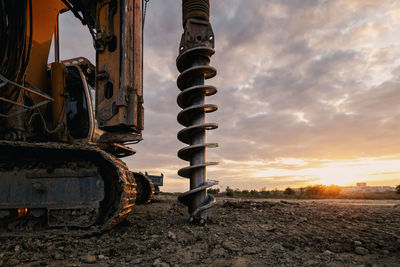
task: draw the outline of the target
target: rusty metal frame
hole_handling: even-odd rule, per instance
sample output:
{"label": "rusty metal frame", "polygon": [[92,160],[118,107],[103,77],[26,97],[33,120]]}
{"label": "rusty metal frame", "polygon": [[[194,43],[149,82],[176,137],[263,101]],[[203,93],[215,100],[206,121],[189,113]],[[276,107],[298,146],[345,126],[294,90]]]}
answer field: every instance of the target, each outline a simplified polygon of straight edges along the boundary
{"label": "rusty metal frame", "polygon": [[26,111],[35,109],[41,106],[54,101],[54,99],[32,85],[30,85],[33,89],[20,85],[7,79],[7,78],[0,74],[0,81],[2,81],[2,83],[0,83],[0,88],[4,87],[5,85],[10,84],[20,88],[25,91],[29,91],[28,92],[39,96],[47,100],[45,100],[37,104],[31,106],[27,106],[23,104],[14,101],[1,97],[0,96],[0,101],[6,102],[24,108],[21,110],[19,110],[10,114],[0,114],[1,119],[2,118],[10,118],[26,112]]}

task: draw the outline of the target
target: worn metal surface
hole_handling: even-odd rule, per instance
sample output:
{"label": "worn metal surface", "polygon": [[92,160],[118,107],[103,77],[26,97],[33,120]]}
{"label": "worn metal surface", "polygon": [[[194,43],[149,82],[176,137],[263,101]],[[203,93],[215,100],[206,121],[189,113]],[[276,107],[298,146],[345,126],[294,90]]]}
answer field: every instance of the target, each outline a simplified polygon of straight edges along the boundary
{"label": "worn metal surface", "polygon": [[137,193],[136,204],[146,204],[152,202],[155,192],[155,187],[151,179],[150,180],[147,176],[140,172],[133,172],[134,177],[137,185]]}
{"label": "worn metal surface", "polygon": [[124,145],[123,145],[116,143],[97,143],[98,146],[103,150],[109,153],[118,158],[121,158],[129,156],[136,154],[136,150],[133,149]]}
{"label": "worn metal surface", "polygon": [[[205,114],[216,111],[218,107],[215,105],[205,103],[205,97],[216,94],[217,90],[214,86],[205,85],[205,80],[216,76],[216,69],[210,66],[210,59],[214,52],[214,35],[210,24],[207,19],[198,19],[196,13],[191,11],[198,11],[209,7],[208,1],[197,1],[201,6],[192,5],[193,10],[189,7],[185,6],[183,15],[184,29],[179,49],[180,53],[177,59],[177,67],[180,73],[177,82],[178,88],[182,91],[179,95],[177,100],[178,104],[183,110],[179,113],[177,118],[179,123],[186,127],[178,133],[178,140],[190,145],[178,151],[178,157],[182,159],[190,162],[190,166],[181,169],[177,172],[181,176],[190,179],[190,190],[179,196],[178,200],[188,206],[190,215],[190,221],[196,223],[203,224],[211,214],[210,208],[216,200],[211,195],[207,195],[207,188],[217,184],[217,181],[207,181],[207,176],[206,167],[218,163],[206,161],[206,149],[219,146],[215,143],[207,143],[206,138],[206,130],[216,129],[219,126],[215,123],[206,123]],[[182,5],[188,4],[189,1],[184,0]]]}
{"label": "worn metal surface", "polygon": [[[42,208],[47,209],[49,226],[72,225],[68,222],[75,213],[75,222],[82,224],[72,226],[85,228],[86,233],[101,232],[114,226],[125,218],[135,204],[136,196],[136,185],[133,175],[122,161],[93,146],[85,145],[72,145],[57,143],[36,143],[0,141],[0,168],[3,174],[0,178],[0,183],[8,183],[13,177],[8,176],[13,171],[17,171],[21,177],[21,172],[25,172],[25,177],[19,178],[16,182],[20,190],[14,196],[14,201],[5,196],[1,198],[0,211],[12,211],[16,207],[28,209],[27,217],[28,221],[34,214],[35,209]],[[80,189],[74,193],[69,189],[63,188],[62,183],[66,186],[70,185]],[[18,233],[11,232],[0,233],[0,235],[13,235]],[[0,225],[6,226],[7,222],[0,219]],[[33,200],[33,202],[23,205],[25,200]],[[42,204],[38,204],[41,197],[45,199]],[[83,212],[87,219],[81,214],[76,214],[78,211]],[[100,193],[104,187],[104,198]],[[9,200],[10,207],[5,209]],[[58,220],[54,224],[54,217]],[[88,164],[91,166],[87,172]],[[50,189],[55,184],[56,188]],[[94,222],[89,218],[95,218]],[[29,194],[35,192],[34,196]],[[71,193],[70,197],[65,195]]]}
{"label": "worn metal surface", "polygon": [[34,178],[29,177],[29,173],[21,171],[6,171],[0,173],[1,186],[0,189],[0,209],[36,208],[78,208],[82,206],[97,206],[104,198],[104,184],[100,176],[74,177],[68,177],[56,175],[52,177],[42,177],[38,176]]}
{"label": "worn metal surface", "polygon": [[128,130],[140,133],[143,128],[143,113],[142,74],[142,19],[141,0],[119,0],[121,1],[97,2],[97,12],[96,61],[97,66],[96,71],[96,119],[98,120],[100,128],[104,130]]}
{"label": "worn metal surface", "polygon": [[164,186],[163,185],[164,174],[162,172],[160,176],[154,175],[150,175],[146,172],[145,171],[145,176],[149,179],[151,180],[154,185],[154,189],[155,195],[159,195],[158,194],[160,191],[160,186]]}
{"label": "worn metal surface", "polygon": [[53,96],[54,100],[51,106],[52,114],[52,123],[53,129],[57,129],[59,126],[58,132],[58,136],[62,141],[66,141],[68,137],[67,126],[66,128],[67,122],[66,111],[65,107],[66,107],[65,99],[66,79],[67,73],[65,65],[61,63],[55,62],[50,64],[51,84],[51,95]]}
{"label": "worn metal surface", "polygon": [[[85,233],[100,232],[113,226],[123,219],[134,205],[136,197],[136,186],[134,177],[123,162],[115,158],[135,154],[134,150],[124,146],[124,142],[137,142],[142,139],[140,133],[143,128],[142,67],[142,13],[141,0],[90,1],[82,0],[54,1],[36,0],[28,1],[33,12],[24,11],[12,18],[21,18],[21,23],[12,34],[30,38],[21,39],[21,44],[29,44],[29,52],[16,46],[12,52],[13,56],[26,55],[27,69],[21,67],[13,69],[10,73],[21,73],[24,79],[16,79],[4,72],[0,78],[0,89],[13,88],[18,94],[13,98],[0,94],[0,138],[14,141],[21,140],[29,142],[14,142],[0,141],[0,226],[6,226],[11,221],[20,219],[21,225],[33,218],[47,216],[47,225],[53,227],[70,226],[85,229]],[[88,27],[95,41],[97,69],[85,58],[77,58],[52,64],[49,70],[47,63],[53,33],[58,40],[57,17],[60,11],[68,8]],[[99,127],[111,131],[100,137],[101,132],[96,125],[91,97],[95,84],[97,95],[97,112]],[[7,68],[12,65],[12,57],[5,57],[1,67]],[[60,61],[56,44],[55,61]],[[1,45],[14,38],[2,38]],[[79,94],[74,103],[74,93]],[[28,32],[23,29],[33,27]],[[75,103],[80,108],[73,109]],[[13,107],[5,109],[6,104]],[[92,171],[85,173],[84,168]]]}
{"label": "worn metal surface", "polygon": [[182,3],[182,17],[183,27],[184,27],[188,19],[193,18],[199,18],[203,20],[208,22],[209,20],[210,7],[209,0],[183,0]]}
{"label": "worn metal surface", "polygon": [[146,172],[145,171],[145,176],[146,176],[152,181],[154,185],[159,186],[163,186],[163,183],[164,175],[162,172],[160,176],[156,175],[151,175]]}

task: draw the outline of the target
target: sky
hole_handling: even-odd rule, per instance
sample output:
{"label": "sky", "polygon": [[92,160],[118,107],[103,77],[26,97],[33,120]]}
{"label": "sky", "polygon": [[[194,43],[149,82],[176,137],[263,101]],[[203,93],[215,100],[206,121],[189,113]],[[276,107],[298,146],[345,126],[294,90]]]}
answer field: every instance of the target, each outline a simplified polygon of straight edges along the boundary
{"label": "sky", "polygon": [[[219,148],[208,150],[208,160],[221,162],[218,166],[208,168],[208,178],[220,181],[219,188],[268,189],[305,186],[311,184],[353,185],[357,182],[366,182],[370,185],[400,185],[400,38],[400,1],[380,0],[220,0],[211,2],[211,19],[216,41],[216,53],[210,62],[218,71],[218,75],[206,82],[219,88],[216,95],[208,97],[206,102],[219,105],[218,111],[207,115],[207,122],[217,122],[220,128],[208,132],[208,142],[219,142]],[[175,119],[180,109],[175,102],[179,91],[176,86],[177,71],[175,63],[181,32],[181,0],[150,0],[147,11],[144,38],[144,93],[145,121],[144,140],[135,147],[137,154],[124,160],[132,170],[165,175],[163,191],[187,191],[190,180],[177,176],[177,170],[189,164],[177,157],[177,151],[186,145],[177,140],[176,133],[183,128]],[[61,55],[63,59],[84,55],[94,63],[94,52],[89,32],[69,13],[61,15]]]}

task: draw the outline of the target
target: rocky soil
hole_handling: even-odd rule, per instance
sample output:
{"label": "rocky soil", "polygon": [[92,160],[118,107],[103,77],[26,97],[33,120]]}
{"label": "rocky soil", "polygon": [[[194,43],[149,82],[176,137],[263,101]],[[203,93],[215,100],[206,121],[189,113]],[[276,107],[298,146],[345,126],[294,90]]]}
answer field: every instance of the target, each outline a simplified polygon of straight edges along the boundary
{"label": "rocky soil", "polygon": [[188,225],[186,208],[177,203],[175,196],[159,196],[155,203],[135,207],[134,211],[124,223],[109,232],[99,236],[77,237],[53,235],[38,236],[28,233],[23,237],[0,239],[0,266],[134,266],[249,266],[350,266],[400,266],[400,205],[339,205],[325,202],[275,201],[252,201],[232,199],[220,199],[213,209],[213,219],[205,227]]}

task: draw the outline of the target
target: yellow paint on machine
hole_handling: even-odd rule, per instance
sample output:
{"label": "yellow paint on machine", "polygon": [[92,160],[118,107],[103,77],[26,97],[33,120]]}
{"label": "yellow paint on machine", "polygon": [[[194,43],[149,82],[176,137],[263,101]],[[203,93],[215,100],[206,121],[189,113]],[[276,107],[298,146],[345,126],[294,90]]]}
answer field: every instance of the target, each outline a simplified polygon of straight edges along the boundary
{"label": "yellow paint on machine", "polygon": [[[29,64],[26,71],[26,81],[43,91],[49,94],[49,80],[47,76],[47,62],[52,39],[57,22],[57,17],[60,11],[67,8],[61,1],[33,0],[32,3],[32,21],[33,29],[32,46],[30,56]],[[38,96],[32,96],[35,101],[42,99],[35,99]],[[30,19],[28,21],[29,24]]]}

